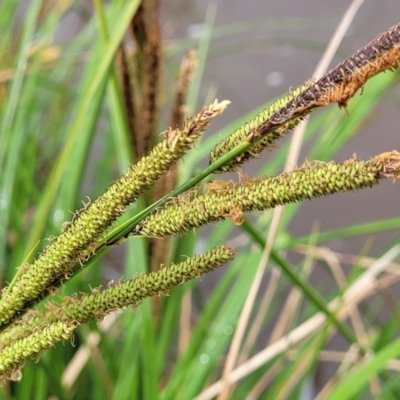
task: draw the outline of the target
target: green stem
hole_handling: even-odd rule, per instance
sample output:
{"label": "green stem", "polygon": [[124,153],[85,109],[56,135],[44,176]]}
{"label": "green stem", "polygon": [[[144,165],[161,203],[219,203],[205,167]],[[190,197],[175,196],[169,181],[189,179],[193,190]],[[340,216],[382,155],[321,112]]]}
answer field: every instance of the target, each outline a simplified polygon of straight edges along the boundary
{"label": "green stem", "polygon": [[[326,315],[328,319],[342,334],[350,343],[355,343],[364,351],[366,350],[361,346],[356,337],[349,327],[341,321],[337,319],[336,315],[327,306],[322,296],[305,280],[293,269],[291,265],[281,258],[275,250],[271,250],[271,258],[281,269],[286,275],[303,293],[318,309]],[[256,242],[262,247],[265,247],[266,240],[258,230],[251,224],[247,220],[241,226],[252,238]]]}
{"label": "green stem", "polygon": [[180,186],[145,209],[119,226],[114,231],[110,232],[99,247],[100,250],[104,246],[112,246],[116,244],[120,244],[126,237],[136,226],[138,223],[150,214],[157,208],[164,206],[170,198],[175,197],[190,189],[195,186],[195,185],[218,169],[227,162],[248,149],[252,145],[247,140],[238,145],[222,157],[218,159],[201,172],[184,183]]}

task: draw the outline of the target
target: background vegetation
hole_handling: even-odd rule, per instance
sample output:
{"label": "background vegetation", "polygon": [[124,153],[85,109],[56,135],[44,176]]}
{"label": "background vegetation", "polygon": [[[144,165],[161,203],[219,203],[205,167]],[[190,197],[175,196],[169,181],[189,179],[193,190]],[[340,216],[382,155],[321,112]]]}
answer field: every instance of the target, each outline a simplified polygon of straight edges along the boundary
{"label": "background vegetation", "polygon": [[[280,224],[273,224],[275,211],[253,214],[237,228],[228,220],[166,242],[134,238],[113,250],[65,284],[59,295],[84,292],[113,280],[157,269],[157,265],[189,256],[227,241],[238,251],[234,261],[220,272],[175,288],[167,298],[147,301],[133,311],[79,327],[73,345],[68,342],[44,353],[38,362],[29,361],[23,369],[21,381],[6,381],[1,390],[1,398],[120,399],[214,398],[222,389],[211,385],[228,374],[229,365],[239,381],[223,389],[221,398],[326,398],[337,399],[361,397],[397,398],[400,343],[398,339],[399,310],[395,291],[390,292],[398,280],[396,259],[400,253],[397,215],[385,220],[371,220],[366,209],[364,222],[324,231],[315,222],[307,235],[296,236],[286,229],[301,211],[301,203],[285,207]],[[48,242],[41,240],[59,234],[64,222],[71,218],[70,210],[80,209],[87,196],[94,199],[151,146],[151,142],[132,145],[132,131],[147,137],[153,137],[198,107],[202,75],[214,38],[229,36],[241,26],[212,27],[215,8],[211,5],[199,37],[163,43],[159,34],[157,2],[147,2],[146,35],[141,37],[140,25],[134,17],[139,1],[94,2],[93,10],[79,2],[34,0],[23,6],[18,1],[4,0],[0,6],[1,45],[0,52],[0,260],[3,287],[13,278],[16,268],[39,252]],[[345,144],[363,129],[382,98],[398,104],[396,88],[398,72],[379,75],[367,83],[362,96],[356,96],[348,105],[347,114],[332,106],[313,116],[303,137],[308,160],[332,161]],[[203,168],[204,160],[214,145],[254,114],[253,110],[201,141],[185,158],[179,169],[170,173],[171,186],[183,182]],[[259,175],[272,175],[283,171],[291,143],[286,140],[278,150],[264,158]],[[358,342],[351,344],[320,311],[336,301],[341,306],[336,317],[344,320]],[[325,243],[357,237],[362,238],[362,250],[354,255],[332,251]],[[197,67],[179,84],[180,59],[192,47],[197,48]],[[61,40],[60,29],[72,14],[80,16],[83,26]],[[167,188],[157,187],[129,209],[128,218]],[[310,287],[315,287],[325,301],[319,308],[308,299]],[[395,230],[383,245],[371,245],[375,234]],[[244,331],[236,358],[232,337],[240,330]],[[382,208],[388,185],[379,185]],[[240,317],[247,303],[247,321]],[[291,280],[281,271],[294,271]],[[216,94],[209,88],[208,103]],[[249,300],[259,284],[259,295]],[[136,101],[129,109],[128,96]],[[133,80],[129,86],[124,79],[127,75]],[[356,195],[368,196],[368,189]],[[119,45],[125,36],[123,51]],[[179,88],[184,88],[179,101]]]}

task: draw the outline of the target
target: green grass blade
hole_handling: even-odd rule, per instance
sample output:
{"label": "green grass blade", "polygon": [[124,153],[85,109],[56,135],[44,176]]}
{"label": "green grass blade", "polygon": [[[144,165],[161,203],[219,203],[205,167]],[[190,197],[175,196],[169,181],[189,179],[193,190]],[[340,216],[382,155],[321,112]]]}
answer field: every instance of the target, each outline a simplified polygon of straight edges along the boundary
{"label": "green grass blade", "polygon": [[328,400],[336,400],[351,399],[361,394],[369,379],[384,369],[386,365],[387,361],[400,355],[400,339],[398,339],[393,341],[360,366],[356,366],[352,371],[348,372],[342,380],[336,384],[333,390],[326,398]]}
{"label": "green grass blade", "polygon": [[[31,5],[27,13],[28,16],[25,22],[18,56],[16,62],[15,74],[11,86],[0,128],[0,168],[3,172],[0,182],[0,202],[1,206],[0,219],[0,236],[3,240],[0,241],[0,271],[3,271],[6,265],[6,234],[8,227],[10,216],[10,212],[16,174],[18,170],[17,166],[19,161],[25,137],[25,125],[20,124],[16,126],[16,121],[22,94],[25,75],[25,70],[29,54],[29,47],[33,41],[39,11],[42,4],[42,0],[35,0]],[[32,79],[28,88],[27,97],[32,95]]]}
{"label": "green grass blade", "polygon": [[[327,242],[340,238],[341,239],[365,235],[398,229],[400,225],[400,218],[393,218],[381,220],[368,222],[331,230],[325,231],[320,232],[317,239],[316,244]],[[287,244],[291,247],[299,243],[306,244],[308,240],[308,235],[297,238]]]}
{"label": "green grass blade", "polygon": [[7,103],[0,127],[0,136],[5,142],[3,146],[0,146],[0,167],[4,168],[4,159],[8,146],[8,144],[12,137],[12,127],[16,114],[18,111],[18,105],[23,85],[29,54],[29,47],[33,41],[39,12],[42,5],[42,0],[34,0],[31,4],[27,13],[27,17],[25,21],[18,55],[15,63],[16,65],[14,75],[8,97]]}
{"label": "green grass blade", "polygon": [[67,140],[50,176],[37,211],[34,224],[31,231],[29,240],[27,244],[27,253],[34,245],[40,239],[56,194],[75,143],[87,117],[87,113],[93,97],[97,95],[108,75],[109,69],[113,61],[116,51],[139,4],[139,0],[135,0],[125,4],[120,10],[118,22],[115,27],[112,37],[108,45],[104,48],[101,59],[98,64],[96,72],[92,77],[85,91],[82,95],[77,105],[74,119],[66,134]]}
{"label": "green grass blade", "polygon": [[[358,343],[357,339],[354,334],[345,323],[336,318],[335,313],[329,310],[324,298],[299,274],[293,266],[281,257],[274,249],[271,253],[271,258],[276,264],[285,274],[292,283],[299,288],[306,298],[307,297],[317,308],[317,309],[325,314],[330,322],[335,326],[350,343]],[[249,223],[245,223],[242,225],[244,230],[252,236],[253,240],[257,242],[260,246],[264,247],[266,240],[262,239],[262,235],[253,227]],[[316,240],[316,238],[312,240]]]}

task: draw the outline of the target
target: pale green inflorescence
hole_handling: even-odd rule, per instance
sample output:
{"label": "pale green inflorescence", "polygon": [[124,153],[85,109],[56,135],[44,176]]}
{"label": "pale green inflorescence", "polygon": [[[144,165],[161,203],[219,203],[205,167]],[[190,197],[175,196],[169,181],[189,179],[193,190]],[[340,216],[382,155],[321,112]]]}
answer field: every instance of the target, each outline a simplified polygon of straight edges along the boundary
{"label": "pale green inflorescence", "polygon": [[115,182],[98,198],[84,207],[72,222],[67,225],[63,233],[53,241],[5,294],[0,302],[0,323],[5,324],[20,310],[24,308],[24,304],[35,298],[45,290],[52,290],[48,286],[57,279],[68,277],[69,273],[75,266],[83,263],[89,253],[94,252],[96,248],[95,243],[101,235],[123,212],[126,206],[134,201],[145,190],[152,186],[155,181],[175,162],[180,159],[191,146],[196,142],[200,135],[208,126],[212,118],[222,113],[230,101],[215,102],[204,108],[193,117],[187,121],[182,129],[171,130],[166,134],[166,138],[155,147],[148,156],[143,157],[137,164],[133,165],[127,173]]}
{"label": "pale green inflorescence", "polygon": [[28,313],[28,315],[10,326],[9,328],[1,332],[0,333],[0,352],[6,346],[18,339],[23,338],[29,335],[33,332],[33,328],[41,326],[42,327],[49,324],[55,321],[45,321],[43,315],[36,311],[32,311],[32,314]]}
{"label": "pale green inflorescence", "polygon": [[14,324],[0,334],[0,350],[15,340],[29,335],[36,329],[53,323],[58,320],[67,321],[72,321],[82,324],[94,319],[100,319],[110,312],[125,307],[138,305],[144,298],[156,295],[166,295],[176,286],[189,280],[196,278],[221,266],[233,258],[234,253],[232,249],[224,245],[200,255],[188,258],[184,261],[147,274],[141,274],[130,280],[113,285],[102,291],[95,290],[92,294],[84,295],[80,298],[70,297],[60,306],[52,305],[47,313],[32,312],[25,317],[21,324]]}
{"label": "pale green inflorescence", "polygon": [[61,341],[69,340],[72,336],[78,325],[74,322],[63,322],[59,321],[45,327],[42,329],[37,329],[28,336],[24,338],[15,341],[1,349],[0,356],[0,375],[3,377],[9,377],[11,373],[21,368],[27,360],[37,357],[44,351],[52,347],[56,344]]}
{"label": "pale green inflorescence", "polygon": [[194,191],[181,196],[153,213],[142,221],[131,234],[152,237],[163,237],[180,234],[190,229],[199,227],[207,223],[229,218],[236,223],[242,223],[244,212],[255,210],[264,210],[292,202],[298,202],[308,198],[318,197],[344,191],[356,190],[376,184],[379,179],[390,176],[397,178],[400,158],[398,152],[390,152],[376,157],[369,161],[348,160],[343,164],[315,162],[306,164],[300,169],[274,177],[255,180],[248,179],[245,183],[229,188],[214,183],[207,186],[213,188],[209,191],[205,186],[205,192]]}
{"label": "pale green inflorescence", "polygon": [[234,253],[232,249],[224,245],[213,249],[201,255],[188,258],[183,262],[166,267],[148,274],[141,274],[132,279],[125,282],[114,285],[98,293],[94,293],[84,296],[78,300],[69,302],[66,306],[60,308],[60,317],[78,321],[84,323],[94,319],[102,318],[107,312],[129,306],[136,306],[145,298],[157,295],[166,295],[176,286],[185,282],[191,279],[198,278],[202,275],[224,264],[233,258]]}
{"label": "pale green inflorescence", "polygon": [[313,83],[310,81],[292,91],[287,95],[280,98],[268,107],[258,113],[251,119],[237,129],[228,137],[214,147],[210,154],[210,164],[223,156],[233,149],[234,147],[247,140],[254,141],[250,149],[242,153],[233,159],[229,161],[216,171],[216,173],[221,173],[234,170],[240,165],[262,153],[265,150],[275,150],[275,143],[297,125],[301,121],[303,117],[292,120],[284,124],[262,136],[262,132],[258,132],[259,127],[264,123],[279,110],[286,106],[287,103],[310,86]]}

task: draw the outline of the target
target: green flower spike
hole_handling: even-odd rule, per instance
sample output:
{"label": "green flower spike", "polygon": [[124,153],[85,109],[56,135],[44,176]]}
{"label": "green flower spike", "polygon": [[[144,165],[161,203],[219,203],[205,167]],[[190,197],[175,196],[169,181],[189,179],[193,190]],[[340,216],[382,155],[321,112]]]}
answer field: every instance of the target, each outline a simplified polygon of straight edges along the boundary
{"label": "green flower spike", "polygon": [[71,321],[82,324],[94,319],[101,319],[108,313],[124,307],[132,306],[136,307],[144,298],[156,295],[167,295],[174,287],[191,279],[196,278],[221,266],[232,259],[234,254],[232,249],[224,245],[200,255],[188,258],[183,262],[169,266],[148,274],[141,274],[130,280],[113,285],[102,291],[96,290],[88,295],[84,295],[79,299],[75,297],[66,298],[61,306],[53,304],[49,307],[49,311],[45,313],[31,312],[24,317],[23,325],[15,324],[0,334],[0,354],[3,346],[7,346],[12,341],[31,334],[35,329],[61,320],[66,322]]}
{"label": "green flower spike", "polygon": [[166,134],[166,138],[153,148],[149,155],[144,157],[136,164],[131,167],[127,173],[111,185],[105,192],[93,202],[86,205],[64,228],[64,232],[50,244],[28,269],[24,271],[2,297],[0,305],[0,324],[5,324],[42,292],[52,290],[51,283],[58,279],[68,278],[71,270],[77,265],[83,265],[90,253],[94,253],[96,249],[96,242],[104,231],[124,212],[126,206],[134,201],[145,190],[152,186],[155,181],[174,163],[181,158],[190,147],[195,143],[199,136],[208,126],[212,118],[222,113],[230,102],[225,100],[221,102],[215,102],[204,108],[193,117],[187,121],[182,129],[169,130]]}
{"label": "green flower spike", "polygon": [[136,307],[143,299],[156,295],[167,295],[174,287],[191,279],[199,278],[200,276],[221,266],[232,259],[234,254],[233,250],[227,246],[223,245],[201,255],[192,257],[178,264],[174,264],[148,274],[141,274],[132,279],[125,282],[116,284],[98,293],[94,293],[84,296],[80,299],[73,299],[66,305],[59,308],[60,318],[65,318],[78,321],[80,323],[85,323],[94,319],[102,319],[108,312],[118,309],[130,306]]}
{"label": "green flower spike", "polygon": [[[283,108],[290,101],[297,96],[313,83],[310,81],[292,91],[287,95],[277,100],[268,107],[260,112],[253,118],[241,126],[231,135],[214,147],[210,154],[210,164],[226,154],[236,146],[254,135],[260,125],[266,121],[279,110]],[[301,116],[303,117],[292,120],[285,124],[282,124],[278,129],[270,131],[252,145],[250,149],[242,153],[222,166],[214,173],[221,173],[235,170],[238,166],[255,157],[265,150],[271,151],[276,148],[275,143],[283,136],[296,126],[306,116]]]}
{"label": "green flower spike", "polygon": [[200,190],[186,193],[159,209],[139,223],[131,235],[139,235],[151,237],[162,237],[181,234],[193,228],[197,228],[207,223],[229,218],[236,224],[242,223],[244,213],[253,210],[264,210],[288,203],[295,202],[340,192],[356,190],[377,184],[380,179],[391,177],[395,179],[400,176],[400,153],[393,151],[379,155],[368,161],[349,160],[342,164],[317,162],[307,163],[297,170],[274,177],[255,180],[248,178],[246,182],[236,185],[231,185],[227,182],[215,182],[205,186],[202,194]]}
{"label": "green flower spike", "polygon": [[3,379],[14,379],[18,375],[18,371],[22,368],[26,361],[32,358],[37,358],[43,351],[53,347],[57,342],[68,340],[72,338],[73,333],[77,327],[77,323],[73,322],[63,322],[59,321],[41,329],[37,329],[28,336],[19,340],[15,340],[7,346],[1,349],[0,356],[0,377]]}
{"label": "green flower spike", "polygon": [[360,88],[372,77],[383,71],[397,69],[400,58],[400,24],[397,24],[376,38],[366,46],[342,62],[315,83],[308,82],[292,94],[285,97],[271,106],[276,109],[271,113],[270,109],[261,112],[252,120],[235,131],[233,135],[226,139],[212,151],[210,162],[214,161],[241,143],[245,140],[252,144],[250,148],[220,168],[218,172],[231,171],[248,160],[253,158],[266,148],[270,150],[274,148],[273,143],[285,134],[316,108],[324,106],[334,102],[338,103],[340,107],[345,107],[349,99],[353,97]]}
{"label": "green flower spike", "polygon": [[41,328],[54,322],[53,320],[44,320],[44,314],[38,311],[34,310],[30,310],[20,319],[8,327],[7,329],[0,332],[0,354],[4,347],[8,346],[17,340],[27,337],[33,333],[34,329]]}

